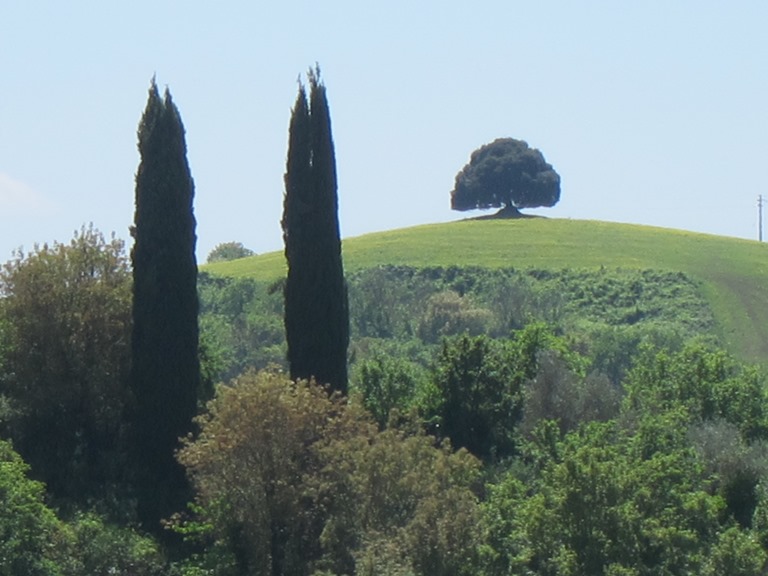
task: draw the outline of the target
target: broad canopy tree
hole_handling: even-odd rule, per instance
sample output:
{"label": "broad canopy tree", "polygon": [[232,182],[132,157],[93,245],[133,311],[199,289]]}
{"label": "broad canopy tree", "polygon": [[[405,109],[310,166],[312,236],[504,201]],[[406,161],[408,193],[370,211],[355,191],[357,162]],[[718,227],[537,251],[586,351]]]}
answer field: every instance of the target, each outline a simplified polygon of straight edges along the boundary
{"label": "broad canopy tree", "polygon": [[229,261],[249,257],[254,255],[253,251],[243,245],[241,242],[232,241],[230,242],[220,243],[213,248],[207,258],[206,263],[211,263]]}
{"label": "broad canopy tree", "polygon": [[519,208],[552,207],[560,200],[560,178],[551,165],[546,162],[541,152],[534,148],[530,148],[526,142],[510,138],[501,138],[483,146],[473,152],[469,163],[457,174],[454,188],[451,194],[451,209],[459,211],[478,209],[501,208],[499,215],[511,217],[520,216]]}
{"label": "broad canopy tree", "polygon": [[126,383],[130,361],[131,291],[130,272],[122,241],[113,237],[108,240],[92,225],[77,232],[71,242],[36,245],[30,253],[17,252],[13,259],[0,268],[0,405],[4,396],[9,408],[0,417],[0,434],[13,440],[14,447],[33,468],[36,478],[45,482],[49,493],[62,501],[81,502],[104,497],[123,480],[119,446],[123,428],[122,416],[126,400]]}

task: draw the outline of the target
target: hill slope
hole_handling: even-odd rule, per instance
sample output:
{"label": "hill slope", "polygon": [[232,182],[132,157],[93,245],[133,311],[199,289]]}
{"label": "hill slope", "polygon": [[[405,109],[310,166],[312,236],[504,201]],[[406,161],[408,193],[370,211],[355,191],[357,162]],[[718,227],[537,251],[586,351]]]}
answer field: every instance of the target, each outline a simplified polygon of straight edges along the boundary
{"label": "hill slope", "polygon": [[[702,292],[710,304],[718,324],[719,335],[732,351],[747,360],[762,361],[768,357],[768,246],[757,242],[653,227],[590,221],[533,218],[516,220],[473,220],[427,225],[345,239],[343,245],[345,269],[352,271],[385,264],[419,266],[463,266],[570,269],[618,268],[663,270],[683,272],[701,283]],[[250,277],[266,280],[279,279],[285,272],[283,252],[275,252],[250,258],[205,266],[210,273],[236,277]]]}

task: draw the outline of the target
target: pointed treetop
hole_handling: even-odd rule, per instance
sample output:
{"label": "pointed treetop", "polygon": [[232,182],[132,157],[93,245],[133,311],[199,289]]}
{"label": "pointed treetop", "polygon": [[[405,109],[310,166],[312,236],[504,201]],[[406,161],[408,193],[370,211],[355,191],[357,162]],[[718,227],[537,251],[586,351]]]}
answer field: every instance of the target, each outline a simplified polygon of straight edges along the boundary
{"label": "pointed treetop", "polygon": [[320,68],[319,63],[316,62],[314,68],[310,67],[307,73],[307,76],[311,86],[314,88],[318,87],[322,85],[321,76],[321,72]]}
{"label": "pointed treetop", "polygon": [[155,76],[153,75],[148,92],[148,98],[146,106],[138,127],[138,143],[140,151],[146,143],[147,139],[159,120],[163,112],[164,104],[160,96],[157,86]]}

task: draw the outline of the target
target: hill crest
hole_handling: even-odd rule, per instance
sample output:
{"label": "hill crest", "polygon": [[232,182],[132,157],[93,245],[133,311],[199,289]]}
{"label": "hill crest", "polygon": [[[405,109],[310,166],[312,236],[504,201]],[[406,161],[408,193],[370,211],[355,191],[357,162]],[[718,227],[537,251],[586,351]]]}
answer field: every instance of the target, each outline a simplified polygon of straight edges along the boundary
{"label": "hill crest", "polygon": [[[728,348],[746,360],[761,361],[768,356],[768,289],[768,246],[755,241],[656,227],[585,220],[533,218],[529,219],[501,219],[465,220],[372,233],[345,239],[342,246],[345,270],[349,272],[382,265],[426,266],[474,266],[494,268],[581,269],[616,268],[683,272],[700,283],[702,292],[712,308],[720,336]],[[252,278],[265,281],[275,281],[286,273],[283,253],[279,251],[234,261],[207,265],[202,269],[215,275]]]}

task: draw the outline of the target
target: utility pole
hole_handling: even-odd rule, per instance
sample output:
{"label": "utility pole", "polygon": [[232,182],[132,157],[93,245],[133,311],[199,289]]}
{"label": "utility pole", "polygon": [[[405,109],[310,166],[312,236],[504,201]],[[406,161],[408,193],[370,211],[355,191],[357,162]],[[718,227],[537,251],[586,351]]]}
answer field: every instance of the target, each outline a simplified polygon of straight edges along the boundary
{"label": "utility pole", "polygon": [[762,218],[764,199],[761,193],[758,197],[758,232],[759,242],[763,242],[763,216]]}

